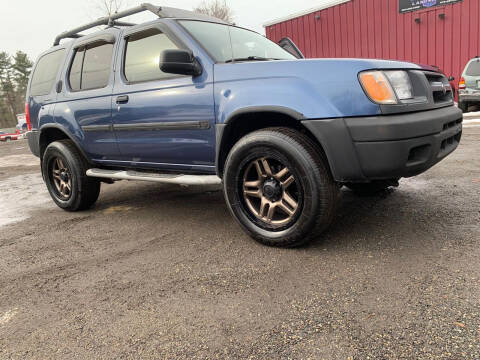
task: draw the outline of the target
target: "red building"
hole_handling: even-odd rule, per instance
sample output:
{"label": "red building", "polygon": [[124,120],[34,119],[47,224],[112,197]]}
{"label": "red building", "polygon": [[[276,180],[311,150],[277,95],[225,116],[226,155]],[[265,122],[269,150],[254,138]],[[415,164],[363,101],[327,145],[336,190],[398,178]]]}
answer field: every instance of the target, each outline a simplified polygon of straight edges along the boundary
{"label": "red building", "polygon": [[437,66],[448,76],[454,76],[457,83],[468,60],[480,54],[480,0],[327,0],[319,7],[265,24],[267,37],[276,42],[285,37],[291,38],[307,58],[330,57],[350,57],[396,59]]}

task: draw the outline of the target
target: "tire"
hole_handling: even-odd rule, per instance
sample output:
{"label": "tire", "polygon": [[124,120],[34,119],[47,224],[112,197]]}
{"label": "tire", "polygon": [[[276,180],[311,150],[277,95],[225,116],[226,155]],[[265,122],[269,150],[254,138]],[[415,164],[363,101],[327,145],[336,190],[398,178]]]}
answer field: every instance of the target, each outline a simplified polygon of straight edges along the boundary
{"label": "tire", "polygon": [[269,128],[251,133],[240,139],[234,146],[227,157],[223,179],[225,196],[229,209],[244,231],[257,241],[265,245],[280,247],[296,247],[302,245],[317,236],[329,226],[333,219],[339,198],[339,188],[333,179],[324,154],[309,137],[289,128]]}
{"label": "tire", "polygon": [[469,107],[468,103],[464,102],[459,102],[458,105],[459,109],[461,109],[463,113],[467,113],[468,111],[468,107]]}
{"label": "tire", "polygon": [[5,142],[10,142],[13,140],[9,137],[8,136],[5,140]]}
{"label": "tire", "polygon": [[70,140],[53,141],[46,149],[42,159],[42,173],[49,192],[53,200],[59,207],[67,211],[79,211],[88,209],[97,201],[100,191],[100,181],[86,176],[86,171],[90,168],[86,160],[73,144]]}
{"label": "tire", "polygon": [[344,185],[351,190],[356,194],[362,196],[371,196],[379,194],[386,191],[390,187],[395,186],[393,187],[398,187],[398,180],[395,179],[391,180],[383,180],[373,181],[369,183],[348,183]]}

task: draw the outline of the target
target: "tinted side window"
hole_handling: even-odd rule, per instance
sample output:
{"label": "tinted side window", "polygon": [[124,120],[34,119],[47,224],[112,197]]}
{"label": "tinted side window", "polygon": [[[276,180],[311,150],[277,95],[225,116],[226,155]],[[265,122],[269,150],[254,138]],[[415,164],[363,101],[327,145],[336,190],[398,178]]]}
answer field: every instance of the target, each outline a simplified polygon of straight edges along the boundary
{"label": "tinted side window", "polygon": [[113,44],[104,44],[96,47],[87,47],[84,59],[81,84],[81,88],[82,90],[106,87],[110,77],[113,48]]}
{"label": "tinted side window", "polygon": [[466,73],[467,76],[480,76],[480,58],[479,60],[475,60],[470,63],[467,68]]}
{"label": "tinted side window", "polygon": [[38,62],[33,75],[31,85],[30,91],[30,95],[34,96],[47,95],[51,92],[62,61],[65,53],[65,49],[61,49],[43,56]]}
{"label": "tinted side window", "polygon": [[75,91],[102,88],[107,86],[110,76],[111,70],[111,66],[114,44],[102,44],[100,45],[90,45],[85,48],[81,48],[76,51],[70,70],[69,77],[70,88]]}
{"label": "tinted side window", "polygon": [[161,79],[163,78],[172,77],[172,74],[168,74],[161,71],[159,67],[159,58],[162,51],[169,49],[178,49],[178,46],[173,43],[165,34],[156,29],[150,29],[139,34],[135,34],[127,38],[126,46],[124,72],[125,78],[130,82],[138,82]]}
{"label": "tinted side window", "polygon": [[69,80],[70,86],[72,90],[77,91],[81,89],[81,74],[83,63],[84,56],[85,52],[84,49],[80,49],[76,51],[75,55],[70,71]]}

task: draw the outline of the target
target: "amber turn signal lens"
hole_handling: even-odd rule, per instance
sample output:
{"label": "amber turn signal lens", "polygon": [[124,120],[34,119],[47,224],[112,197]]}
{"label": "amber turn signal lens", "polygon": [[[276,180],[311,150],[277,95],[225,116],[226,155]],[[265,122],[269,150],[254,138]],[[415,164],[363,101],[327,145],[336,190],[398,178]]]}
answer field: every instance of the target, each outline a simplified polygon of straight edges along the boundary
{"label": "amber turn signal lens", "polygon": [[385,75],[380,71],[371,71],[369,72],[360,73],[359,78],[362,85],[365,91],[372,101],[381,104],[396,104],[397,100],[394,92],[392,88]]}

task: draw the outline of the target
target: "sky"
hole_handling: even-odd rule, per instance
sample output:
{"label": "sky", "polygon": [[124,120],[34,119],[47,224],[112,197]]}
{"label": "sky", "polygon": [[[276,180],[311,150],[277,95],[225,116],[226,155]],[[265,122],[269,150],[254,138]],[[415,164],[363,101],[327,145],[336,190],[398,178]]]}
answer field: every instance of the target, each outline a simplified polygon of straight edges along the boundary
{"label": "sky", "polygon": [[[0,0],[0,51],[5,51],[13,55],[18,50],[24,51],[33,59],[51,46],[56,35],[62,32],[90,22],[104,15],[98,5],[103,0]],[[234,20],[237,25],[249,28],[264,34],[264,29],[262,25],[266,22],[320,5],[327,0],[225,0],[234,12]],[[199,4],[202,0],[150,0],[153,4],[180,8],[190,10]],[[126,7],[132,7],[149,0],[124,0]],[[143,16],[131,17],[130,21],[146,21],[154,18]]]}

